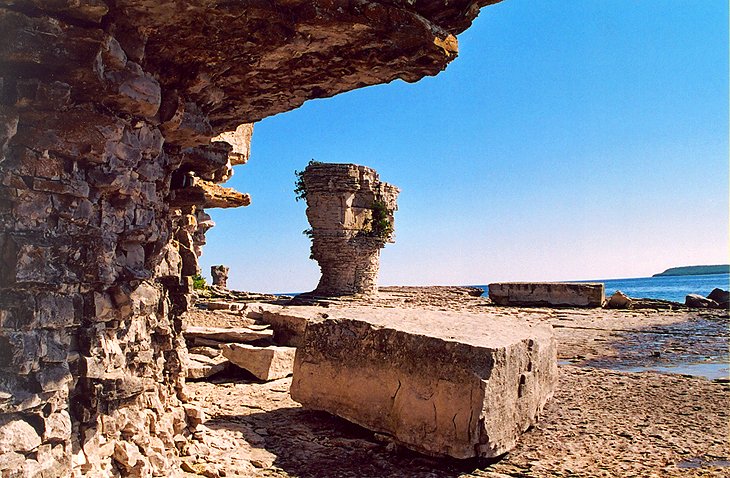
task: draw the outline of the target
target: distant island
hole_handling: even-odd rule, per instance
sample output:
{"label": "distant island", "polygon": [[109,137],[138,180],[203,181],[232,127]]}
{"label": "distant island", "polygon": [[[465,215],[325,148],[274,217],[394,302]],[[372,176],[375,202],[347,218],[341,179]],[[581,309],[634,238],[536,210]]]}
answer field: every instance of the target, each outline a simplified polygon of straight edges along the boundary
{"label": "distant island", "polygon": [[655,274],[651,277],[672,276],[699,275],[716,274],[723,274],[730,273],[730,265],[726,264],[721,265],[709,265],[687,266],[670,268],[661,273]]}

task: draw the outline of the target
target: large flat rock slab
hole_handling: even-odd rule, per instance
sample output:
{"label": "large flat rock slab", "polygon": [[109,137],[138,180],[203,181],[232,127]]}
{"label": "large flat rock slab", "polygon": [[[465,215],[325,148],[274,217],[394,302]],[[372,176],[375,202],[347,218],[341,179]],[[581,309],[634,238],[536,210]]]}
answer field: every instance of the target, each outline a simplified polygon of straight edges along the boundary
{"label": "large flat rock slab", "polygon": [[209,346],[218,342],[229,342],[244,343],[271,340],[274,335],[273,330],[258,330],[247,327],[233,328],[215,327],[193,326],[187,326],[183,332],[185,339],[197,345],[202,345]]}
{"label": "large flat rock slab", "polygon": [[406,447],[426,454],[459,458],[500,456],[514,447],[520,434],[534,423],[548,399],[552,396],[557,380],[556,342],[549,325],[531,325],[513,318],[493,317],[483,314],[414,309],[344,309],[328,311],[328,318],[308,323],[303,344],[297,349],[291,391],[292,398],[308,408],[327,411],[374,431],[387,434]]}
{"label": "large flat rock slab", "polygon": [[511,283],[493,283],[488,285],[490,299],[498,305],[509,306],[539,306],[576,307],[597,308],[602,306],[605,294],[603,283],[571,283],[513,282]]}

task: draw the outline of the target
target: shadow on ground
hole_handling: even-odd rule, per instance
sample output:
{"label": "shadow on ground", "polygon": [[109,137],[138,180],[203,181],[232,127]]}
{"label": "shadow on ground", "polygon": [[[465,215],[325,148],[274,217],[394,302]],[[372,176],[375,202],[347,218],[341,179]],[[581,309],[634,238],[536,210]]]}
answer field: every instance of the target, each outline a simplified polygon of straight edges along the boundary
{"label": "shadow on ground", "polygon": [[261,447],[276,456],[272,466],[285,471],[288,475],[302,478],[385,477],[441,478],[456,477],[472,473],[493,463],[485,460],[458,460],[424,456],[391,443],[363,428],[327,413],[292,407],[243,415],[218,415],[210,418],[205,424],[212,429],[225,429],[234,427],[243,432],[247,442],[256,447]]}

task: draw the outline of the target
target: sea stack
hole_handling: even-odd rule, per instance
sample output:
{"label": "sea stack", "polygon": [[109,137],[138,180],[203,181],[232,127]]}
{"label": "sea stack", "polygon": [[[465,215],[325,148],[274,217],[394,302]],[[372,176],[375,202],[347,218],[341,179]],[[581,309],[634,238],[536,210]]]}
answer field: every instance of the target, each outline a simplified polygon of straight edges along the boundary
{"label": "sea stack", "polygon": [[306,214],[311,227],[306,233],[312,238],[311,257],[319,263],[322,275],[317,288],[310,294],[320,296],[332,296],[355,295],[369,296],[376,293],[380,250],[388,242],[393,242],[394,212],[397,208],[396,200],[399,190],[394,186],[381,181],[376,171],[368,167],[352,164],[328,164],[312,162],[299,174],[298,189],[307,202]]}

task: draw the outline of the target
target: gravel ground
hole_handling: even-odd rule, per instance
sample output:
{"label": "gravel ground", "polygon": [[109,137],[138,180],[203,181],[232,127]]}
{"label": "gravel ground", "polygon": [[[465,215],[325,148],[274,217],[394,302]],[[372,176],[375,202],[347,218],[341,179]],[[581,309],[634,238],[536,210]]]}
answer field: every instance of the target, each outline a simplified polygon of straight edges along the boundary
{"label": "gravel ground", "polygon": [[[207,476],[308,477],[577,477],[672,476],[730,477],[730,385],[701,378],[648,372],[632,373],[586,367],[586,363],[609,367],[629,363],[668,362],[704,357],[727,361],[728,323],[727,312],[626,311],[555,309],[521,309],[493,307],[459,289],[387,288],[383,300],[371,306],[423,307],[478,310],[487,314],[520,316],[553,324],[558,338],[561,362],[559,387],[536,427],[524,434],[517,448],[496,462],[469,461],[429,458],[401,448],[368,431],[326,413],[304,410],[288,396],[289,378],[262,384],[242,371],[187,385],[192,403],[204,409],[207,417],[195,435],[200,439],[187,449],[185,470]],[[195,316],[195,325],[212,325],[208,321],[224,320],[202,313]],[[225,325],[235,325],[235,318],[226,313]]]}

